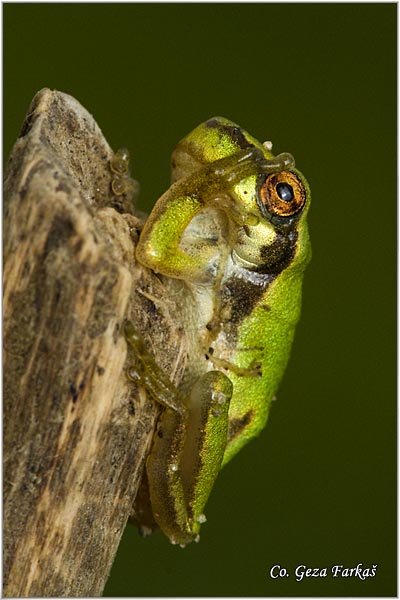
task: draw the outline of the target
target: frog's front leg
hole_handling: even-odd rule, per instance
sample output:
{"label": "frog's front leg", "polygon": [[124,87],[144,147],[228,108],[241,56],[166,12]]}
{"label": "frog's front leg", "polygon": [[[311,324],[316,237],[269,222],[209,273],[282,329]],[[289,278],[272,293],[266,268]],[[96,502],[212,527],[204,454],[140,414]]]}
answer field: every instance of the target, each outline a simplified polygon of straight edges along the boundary
{"label": "frog's front leg", "polygon": [[150,453],[146,462],[146,466],[152,510],[156,522],[172,542],[183,546],[192,541],[198,539],[200,525],[205,521],[204,508],[221,466],[227,441],[229,404],[232,393],[232,383],[222,372],[210,371],[197,380],[186,398],[171,382],[146,349],[140,336],[130,322],[125,329],[126,339],[135,351],[137,362],[134,368],[129,369],[128,376],[142,385],[153,399],[163,405],[164,409],[159,418]]}
{"label": "frog's front leg", "polygon": [[294,163],[293,158],[290,154],[284,153],[270,160],[266,159],[260,149],[252,147],[207,164],[202,168],[188,176],[177,180],[157,202],[145,224],[135,253],[139,261],[156,272],[172,277],[194,281],[201,281],[209,279],[212,269],[211,264],[216,249],[206,244],[192,256],[179,247],[185,229],[200,211],[217,199],[216,207],[224,205],[220,201],[221,197],[228,196],[234,185],[243,179],[257,173],[271,173],[279,171]]}

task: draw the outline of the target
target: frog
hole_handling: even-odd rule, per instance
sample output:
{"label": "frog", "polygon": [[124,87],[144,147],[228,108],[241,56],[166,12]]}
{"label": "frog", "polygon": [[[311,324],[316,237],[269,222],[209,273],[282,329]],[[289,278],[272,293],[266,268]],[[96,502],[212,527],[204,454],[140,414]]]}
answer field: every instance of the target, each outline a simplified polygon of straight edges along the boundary
{"label": "frog", "polygon": [[161,409],[145,469],[153,524],[164,532],[172,543],[183,547],[199,538],[201,525],[206,521],[204,510],[219,473],[243,447],[263,430],[288,361],[297,323],[300,317],[303,275],[311,257],[307,218],[311,198],[310,187],[290,153],[273,154],[270,142],[261,143],[237,124],[223,117],[213,117],[201,124],[179,142],[172,155],[171,187],[158,199],[143,226],[136,249],[136,259],[144,267],[152,270],[164,283],[166,291],[176,301],[176,318],[185,334],[185,366],[181,382],[175,385],[157,364],[136,328],[129,321],[125,327],[125,337],[136,355],[135,363],[128,371],[128,377],[142,386]]}

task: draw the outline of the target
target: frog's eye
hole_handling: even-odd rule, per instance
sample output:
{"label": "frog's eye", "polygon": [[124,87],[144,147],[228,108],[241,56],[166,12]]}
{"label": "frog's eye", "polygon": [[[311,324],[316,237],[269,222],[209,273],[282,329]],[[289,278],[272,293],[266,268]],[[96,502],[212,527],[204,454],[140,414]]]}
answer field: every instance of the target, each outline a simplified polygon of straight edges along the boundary
{"label": "frog's eye", "polygon": [[259,190],[259,200],[262,210],[267,210],[269,214],[275,215],[281,217],[287,217],[292,216],[299,212],[303,207],[306,201],[306,190],[302,181],[295,173],[287,171],[283,171],[275,174],[268,175],[263,182]]}

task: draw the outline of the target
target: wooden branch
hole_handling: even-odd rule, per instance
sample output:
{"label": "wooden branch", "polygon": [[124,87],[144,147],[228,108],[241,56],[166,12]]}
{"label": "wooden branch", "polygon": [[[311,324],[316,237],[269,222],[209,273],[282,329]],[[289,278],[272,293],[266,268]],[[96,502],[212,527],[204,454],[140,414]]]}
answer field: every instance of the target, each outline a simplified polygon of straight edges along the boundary
{"label": "wooden branch", "polygon": [[138,489],[158,410],[126,377],[127,346],[121,332],[125,317],[131,318],[151,341],[153,351],[167,372],[180,372],[173,359],[178,343],[166,301],[155,302],[153,298],[163,298],[164,290],[158,277],[135,264],[134,245],[141,223],[131,212],[128,195],[116,196],[110,192],[111,173],[109,163],[112,152],[93,119],[71,96],[43,89],[34,99],[8,163],[5,184],[4,279],[4,520],[4,595],[13,597],[34,596],[99,596],[104,588],[119,542]]}

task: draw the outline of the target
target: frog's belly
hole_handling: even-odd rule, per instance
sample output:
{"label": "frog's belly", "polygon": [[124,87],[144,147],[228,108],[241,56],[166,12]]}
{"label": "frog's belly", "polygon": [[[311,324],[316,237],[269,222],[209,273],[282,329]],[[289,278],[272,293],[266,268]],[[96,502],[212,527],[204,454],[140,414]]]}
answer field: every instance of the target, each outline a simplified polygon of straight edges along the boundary
{"label": "frog's belly", "polygon": [[163,278],[163,282],[167,290],[169,309],[177,330],[182,337],[182,350],[185,356],[185,365],[183,378],[178,387],[186,389],[191,387],[199,377],[212,368],[211,361],[207,359],[207,341],[208,333],[207,326],[213,317],[213,287],[192,285],[180,280],[169,278]]}
{"label": "frog's belly", "polygon": [[185,339],[187,346],[187,362],[181,387],[192,386],[199,377],[211,370],[220,370],[227,375],[236,343],[236,335],[232,336],[221,321],[215,318],[215,292],[212,287],[193,286],[191,290],[191,302],[186,302],[182,310],[184,325]]}

